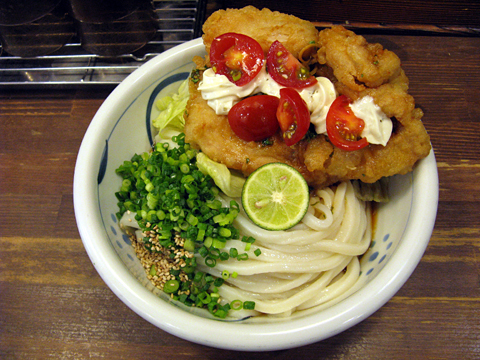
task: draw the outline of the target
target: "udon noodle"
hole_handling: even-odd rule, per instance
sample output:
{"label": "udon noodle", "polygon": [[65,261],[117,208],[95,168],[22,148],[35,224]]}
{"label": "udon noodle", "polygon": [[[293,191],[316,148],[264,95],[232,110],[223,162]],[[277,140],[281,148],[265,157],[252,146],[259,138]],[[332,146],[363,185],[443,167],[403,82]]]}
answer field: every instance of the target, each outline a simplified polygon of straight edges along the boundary
{"label": "udon noodle", "polygon": [[[255,237],[255,241],[246,253],[250,256],[245,262],[234,259],[218,262],[214,268],[208,267],[201,256],[197,255],[198,270],[220,277],[225,272],[239,274],[235,277],[230,276],[218,290],[221,297],[226,301],[238,300],[255,302],[255,310],[248,312],[247,316],[256,315],[266,315],[276,317],[281,317],[316,311],[333,305],[354,292],[359,285],[360,266],[359,257],[364,254],[370,245],[372,235],[370,203],[358,200],[351,182],[344,182],[336,186],[325,188],[311,193],[310,206],[302,222],[288,231],[270,231],[260,228],[251,222],[242,210],[234,223],[241,235]],[[241,249],[245,248],[245,243],[239,240],[229,240],[224,251],[228,251],[232,248]],[[220,200],[226,205],[232,199],[221,195]],[[232,316],[246,316],[245,312],[231,312]],[[258,257],[254,253],[256,249],[262,250]],[[127,224],[132,227],[132,221]],[[140,231],[136,236],[142,236]]]}
{"label": "udon noodle", "polygon": [[[232,259],[218,263],[212,270],[201,264],[200,270],[207,271],[219,277],[223,270],[239,273],[236,278],[229,277],[219,289],[220,294],[224,299],[255,300],[255,311],[261,313],[288,316],[294,312],[310,309],[318,310],[332,305],[353,292],[360,273],[359,256],[365,253],[371,242],[371,212],[369,203],[357,200],[351,182],[344,182],[337,186],[316,191],[311,197],[309,210],[301,223],[290,230],[273,232],[262,229],[252,223],[243,212],[237,217],[236,224],[241,234],[254,237],[256,241],[248,252],[250,260],[238,262]],[[231,246],[241,248],[240,240],[232,240],[227,243],[227,252]],[[254,252],[258,247],[261,251],[261,255],[255,257]]]}

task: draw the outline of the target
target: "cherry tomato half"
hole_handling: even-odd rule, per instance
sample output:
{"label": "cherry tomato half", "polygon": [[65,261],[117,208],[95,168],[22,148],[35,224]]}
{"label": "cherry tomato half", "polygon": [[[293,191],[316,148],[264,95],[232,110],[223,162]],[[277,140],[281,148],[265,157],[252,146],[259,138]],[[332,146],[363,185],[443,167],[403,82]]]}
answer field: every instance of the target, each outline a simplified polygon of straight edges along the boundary
{"label": "cherry tomato half", "polygon": [[291,88],[282,88],[280,91],[280,99],[276,115],[282,132],[285,143],[288,146],[294,145],[304,137],[308,130],[310,125],[310,114],[307,105],[296,90]]}
{"label": "cherry tomato half", "polygon": [[362,132],[364,128],[365,124],[363,120],[355,116],[349,105],[350,101],[345,95],[341,95],[334,101],[330,107],[326,120],[327,133],[331,143],[337,147],[346,151],[352,151],[361,149],[369,144],[366,138],[360,138]]}
{"label": "cherry tomato half", "polygon": [[231,128],[238,137],[246,141],[259,141],[267,138],[273,135],[277,132],[279,125],[276,117],[276,113],[280,100],[276,97],[268,95],[256,95],[244,99],[232,107],[228,114],[228,120]]}
{"label": "cherry tomato half", "polygon": [[215,73],[227,76],[227,78],[238,86],[242,86],[248,83],[260,72],[265,60],[263,49],[257,41],[245,35],[234,33],[225,33],[215,38],[212,43],[210,50],[210,60]]}
{"label": "cherry tomato half", "polygon": [[267,70],[272,77],[277,83],[286,87],[291,87],[299,89],[308,87],[314,85],[317,81],[314,76],[310,75],[309,69],[301,64],[279,41],[275,41],[270,48],[267,55]]}

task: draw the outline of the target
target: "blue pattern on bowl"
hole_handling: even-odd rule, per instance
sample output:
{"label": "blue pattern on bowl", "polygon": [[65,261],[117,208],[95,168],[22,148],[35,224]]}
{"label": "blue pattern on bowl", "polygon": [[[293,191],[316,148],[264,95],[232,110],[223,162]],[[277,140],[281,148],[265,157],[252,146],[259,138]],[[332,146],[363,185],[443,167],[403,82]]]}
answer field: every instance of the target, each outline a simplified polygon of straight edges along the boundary
{"label": "blue pattern on bowl", "polygon": [[189,74],[190,73],[184,72],[175,74],[169,77],[158,84],[151,94],[148,101],[146,111],[146,124],[147,134],[150,144],[153,146],[154,141],[152,133],[152,121],[151,116],[153,105],[154,107],[155,100],[160,92],[167,87],[167,86],[180,81],[183,81],[188,78]]}

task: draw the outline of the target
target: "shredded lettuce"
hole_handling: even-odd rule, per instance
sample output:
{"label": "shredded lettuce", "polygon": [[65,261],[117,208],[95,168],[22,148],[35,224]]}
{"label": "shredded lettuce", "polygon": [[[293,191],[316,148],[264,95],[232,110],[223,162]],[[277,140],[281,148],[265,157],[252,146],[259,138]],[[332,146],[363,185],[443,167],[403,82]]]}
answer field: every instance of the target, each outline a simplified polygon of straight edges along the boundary
{"label": "shredded lettuce", "polygon": [[227,196],[235,198],[240,197],[242,193],[242,190],[245,180],[243,176],[239,176],[231,172],[226,165],[211,160],[208,156],[203,153],[197,153],[197,165],[200,171],[211,176],[215,183]]}
{"label": "shredded lettuce", "polygon": [[388,202],[389,200],[388,188],[389,186],[389,178],[383,178],[379,179],[376,183],[364,183],[359,180],[353,180],[351,181],[354,188],[357,198],[363,201]]}
{"label": "shredded lettuce", "polygon": [[[155,138],[155,142],[168,142],[172,148],[178,146],[170,139],[184,131],[185,120],[183,116],[185,111],[187,102],[189,98],[188,83],[188,78],[180,86],[177,92],[171,96],[167,96],[160,98],[155,101],[155,106],[161,113],[152,121],[152,125],[159,131]],[[199,153],[197,156],[197,166],[203,173],[211,176],[218,187],[228,196],[236,198],[241,196],[243,186],[245,179],[241,176],[236,175],[229,170],[226,166],[212,160],[205,154]]]}
{"label": "shredded lettuce", "polygon": [[173,128],[179,131],[183,131],[185,123],[184,117],[183,117],[189,96],[188,83],[188,79],[182,82],[177,92],[171,96],[166,96],[156,100],[155,105],[160,112],[157,118],[153,119],[152,124],[158,131],[160,136],[163,138],[168,138],[168,135],[163,134],[163,130],[167,128]]}

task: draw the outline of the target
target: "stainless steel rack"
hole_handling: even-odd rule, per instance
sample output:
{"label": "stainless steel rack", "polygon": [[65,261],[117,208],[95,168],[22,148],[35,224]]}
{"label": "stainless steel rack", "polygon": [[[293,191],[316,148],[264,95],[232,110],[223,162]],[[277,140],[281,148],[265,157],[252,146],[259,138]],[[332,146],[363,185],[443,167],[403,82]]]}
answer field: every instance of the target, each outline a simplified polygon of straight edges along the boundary
{"label": "stainless steel rack", "polygon": [[114,58],[108,58],[89,53],[83,49],[77,36],[53,54],[35,57],[25,57],[11,56],[4,51],[0,57],[0,87],[30,87],[39,86],[72,87],[95,85],[117,85],[127,76],[147,61],[166,50],[177,45],[195,38],[201,35],[201,26],[204,19],[205,2],[201,0],[155,0],[153,3],[158,24],[158,28],[153,38],[142,48],[134,53],[122,55]]}

